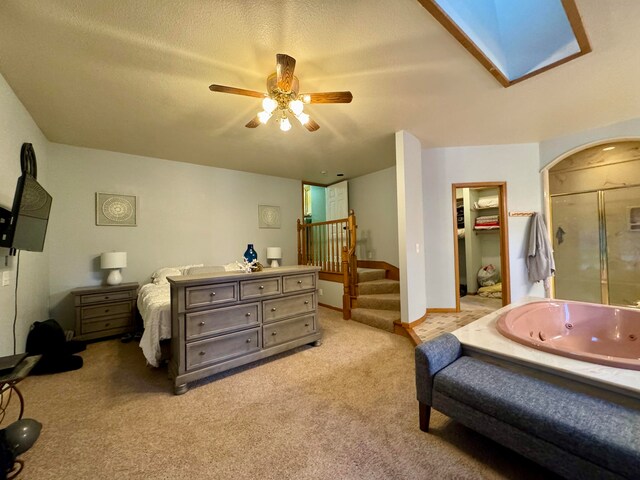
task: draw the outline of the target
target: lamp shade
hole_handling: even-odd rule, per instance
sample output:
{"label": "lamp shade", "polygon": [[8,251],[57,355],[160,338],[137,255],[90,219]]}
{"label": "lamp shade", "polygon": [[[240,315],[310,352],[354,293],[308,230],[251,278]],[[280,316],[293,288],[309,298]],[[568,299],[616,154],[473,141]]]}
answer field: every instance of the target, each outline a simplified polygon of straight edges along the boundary
{"label": "lamp shade", "polygon": [[282,251],[280,247],[267,247],[267,259],[271,259],[271,267],[275,267],[273,268],[279,267],[279,263],[278,260],[282,258]]}
{"label": "lamp shade", "polygon": [[101,269],[114,269],[125,268],[127,265],[127,252],[106,252],[101,254]]}

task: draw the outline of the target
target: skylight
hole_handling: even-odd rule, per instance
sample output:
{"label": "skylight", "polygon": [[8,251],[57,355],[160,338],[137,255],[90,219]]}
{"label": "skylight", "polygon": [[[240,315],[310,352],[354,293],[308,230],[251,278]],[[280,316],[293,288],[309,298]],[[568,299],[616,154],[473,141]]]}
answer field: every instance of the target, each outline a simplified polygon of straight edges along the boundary
{"label": "skylight", "polygon": [[487,68],[505,87],[587,53],[591,50],[575,4],[572,0],[421,0],[422,5]]}

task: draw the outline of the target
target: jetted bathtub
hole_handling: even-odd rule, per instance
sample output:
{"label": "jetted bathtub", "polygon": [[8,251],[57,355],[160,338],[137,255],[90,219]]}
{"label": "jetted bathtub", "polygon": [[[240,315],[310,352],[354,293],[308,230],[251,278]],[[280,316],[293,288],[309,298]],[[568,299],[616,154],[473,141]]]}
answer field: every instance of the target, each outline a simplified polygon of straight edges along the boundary
{"label": "jetted bathtub", "polygon": [[622,368],[640,370],[640,310],[580,302],[560,300],[549,300],[521,305],[505,312],[497,320],[497,330],[506,337],[521,344],[543,351],[588,362]]}

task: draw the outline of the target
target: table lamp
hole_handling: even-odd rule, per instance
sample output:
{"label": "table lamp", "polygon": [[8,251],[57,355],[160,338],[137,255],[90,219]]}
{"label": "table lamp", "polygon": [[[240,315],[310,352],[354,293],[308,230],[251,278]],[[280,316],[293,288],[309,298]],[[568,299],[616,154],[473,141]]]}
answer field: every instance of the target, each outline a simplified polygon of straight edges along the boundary
{"label": "table lamp", "polygon": [[282,257],[282,251],[280,247],[267,247],[267,260],[271,259],[271,265],[269,265],[273,268],[279,267],[279,262],[278,262]]}
{"label": "table lamp", "polygon": [[122,277],[120,269],[127,266],[127,252],[106,252],[101,254],[101,269],[109,269],[111,270],[107,278],[107,285],[119,285],[122,281]]}

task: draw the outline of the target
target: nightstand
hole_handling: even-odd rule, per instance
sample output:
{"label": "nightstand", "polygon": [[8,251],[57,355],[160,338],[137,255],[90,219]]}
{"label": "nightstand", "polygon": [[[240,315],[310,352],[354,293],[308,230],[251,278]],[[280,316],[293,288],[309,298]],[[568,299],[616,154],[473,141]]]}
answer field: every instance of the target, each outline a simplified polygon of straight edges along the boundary
{"label": "nightstand", "polygon": [[85,287],[73,289],[71,293],[74,297],[76,316],[76,338],[83,340],[93,340],[133,332],[135,323],[138,283],[124,283],[119,285],[111,286]]}

